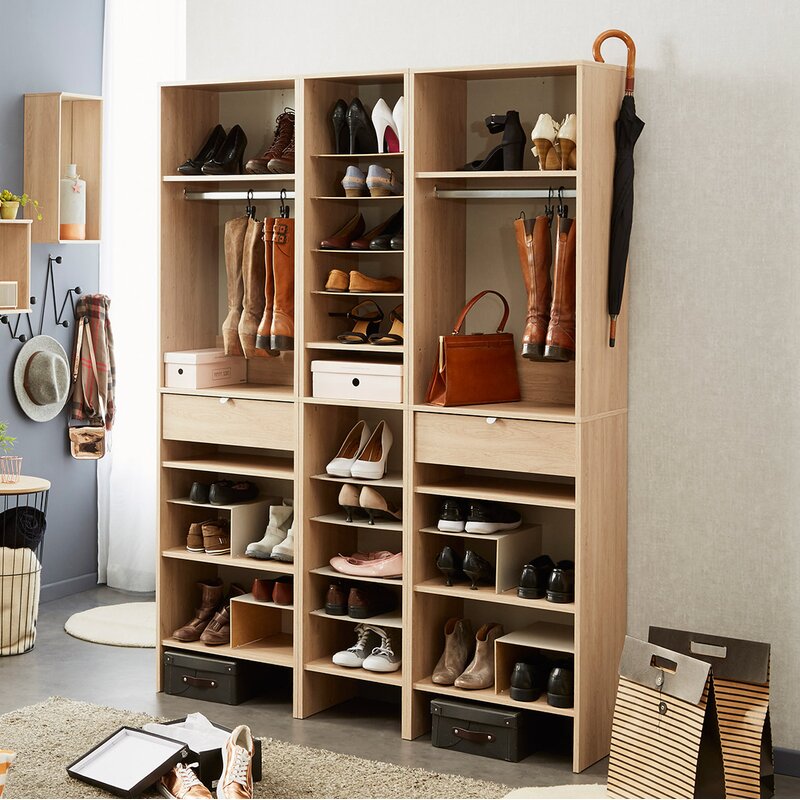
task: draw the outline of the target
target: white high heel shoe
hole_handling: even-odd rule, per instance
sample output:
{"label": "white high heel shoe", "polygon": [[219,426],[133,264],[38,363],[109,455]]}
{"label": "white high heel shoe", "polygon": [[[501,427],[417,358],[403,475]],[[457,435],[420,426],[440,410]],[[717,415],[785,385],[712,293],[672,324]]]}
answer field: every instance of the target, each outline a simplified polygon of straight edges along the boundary
{"label": "white high heel shoe", "polygon": [[365,422],[361,420],[352,428],[345,438],[335,457],[327,464],[326,469],[327,474],[337,477],[351,477],[351,470],[357,459],[370,439],[370,430]]}
{"label": "white high heel shoe", "polygon": [[399,152],[400,148],[398,131],[393,116],[392,111],[386,102],[381,98],[376,102],[372,112],[372,122],[376,132],[378,144],[378,153]]}
{"label": "white high heel shoe", "polygon": [[383,478],[386,472],[386,466],[389,452],[393,443],[393,436],[386,422],[382,420],[377,425],[368,441],[359,454],[351,469],[352,477],[357,478],[375,480]]}
{"label": "white high heel shoe", "polygon": [[577,124],[577,119],[576,114],[567,114],[561,123],[557,137],[559,146],[562,170],[576,169]]}
{"label": "white high heel shoe", "polygon": [[392,114],[399,141],[399,152],[404,152],[404,121],[405,109],[404,98],[402,95],[398,100],[393,109]]}
{"label": "white high heel shoe", "polygon": [[559,127],[548,112],[540,115],[531,135],[534,145],[532,152],[539,160],[540,170],[559,169],[558,156],[554,149],[554,145],[559,132]]}

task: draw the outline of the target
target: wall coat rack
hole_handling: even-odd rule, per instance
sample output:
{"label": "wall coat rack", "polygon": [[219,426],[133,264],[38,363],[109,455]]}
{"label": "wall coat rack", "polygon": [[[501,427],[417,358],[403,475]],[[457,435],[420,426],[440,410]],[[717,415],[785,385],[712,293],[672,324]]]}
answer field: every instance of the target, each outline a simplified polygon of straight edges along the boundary
{"label": "wall coat rack", "polygon": [[[63,317],[68,301],[71,305],[74,319],[75,311],[74,296],[80,295],[82,291],[81,286],[76,286],[67,290],[60,308],[58,308],[54,272],[54,264],[62,264],[62,256],[53,256],[48,253],[48,260],[37,335],[42,335],[49,295],[52,295],[53,311],[54,322],[56,327],[60,326],[65,328],[69,327],[69,320]],[[9,333],[12,339],[23,343],[34,336],[34,330],[31,320],[32,313],[28,314],[4,315],[0,316],[0,324],[8,326]],[[26,318],[28,334],[18,332],[22,316]],[[36,305],[36,296],[30,296],[30,306]],[[15,316],[16,320],[12,325],[9,316]]]}

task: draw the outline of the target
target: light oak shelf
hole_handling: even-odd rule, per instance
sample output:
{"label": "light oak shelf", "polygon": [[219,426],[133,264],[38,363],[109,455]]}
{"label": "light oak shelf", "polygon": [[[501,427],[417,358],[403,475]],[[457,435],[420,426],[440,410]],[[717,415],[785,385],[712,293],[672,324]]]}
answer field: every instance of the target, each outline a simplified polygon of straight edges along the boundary
{"label": "light oak shelf", "polygon": [[353,256],[371,256],[394,255],[401,255],[405,252],[402,250],[369,250],[347,249],[327,249],[315,248],[310,252],[325,254],[345,254]]}
{"label": "light oak shelf", "polygon": [[382,354],[400,354],[404,353],[404,349],[403,345],[384,345],[362,344],[346,344],[335,341],[306,342],[306,349],[313,350],[330,350],[345,353],[350,352],[367,353],[378,356]]}
{"label": "light oak shelf", "polygon": [[339,572],[328,566],[324,566],[307,570],[313,574],[320,575],[331,578],[353,582],[363,582],[381,584],[389,586],[402,586],[403,582],[402,578],[385,578],[349,575]]}
{"label": "light oak shelf", "polygon": [[310,199],[316,201],[341,201],[353,203],[368,202],[404,201],[404,195],[378,196],[362,195],[364,196],[350,197],[337,195],[335,196],[317,196]]}
{"label": "light oak shelf", "polygon": [[437,406],[429,404],[418,404],[414,406],[414,411],[448,414],[516,419],[522,419],[561,422],[576,422],[575,407],[563,404],[528,401],[512,403],[501,403],[465,406]]}
{"label": "light oak shelf", "polygon": [[400,628],[404,627],[400,612],[391,612],[379,614],[365,619],[354,618],[348,615],[328,615],[324,609],[317,609],[309,612],[314,616],[336,621],[352,623],[353,624],[369,624],[381,627]]}
{"label": "light oak shelf", "polygon": [[323,290],[311,290],[310,295],[337,297],[358,297],[389,298],[401,298],[405,296],[402,292],[349,292],[351,291],[338,292]]}
{"label": "light oak shelf", "polygon": [[186,506],[197,508],[206,508],[216,510],[230,511],[236,509],[248,506],[261,504],[265,501],[260,497],[255,499],[239,503],[225,505],[206,503],[198,503],[193,501],[188,498],[176,498],[168,499],[167,502],[171,504]]}
{"label": "light oak shelf", "polygon": [[325,405],[352,408],[377,409],[388,410],[403,410],[403,404],[399,403],[376,401],[354,400],[350,400],[310,397],[304,397],[302,403],[312,405]]}
{"label": "light oak shelf", "polygon": [[416,485],[415,492],[422,494],[512,503],[554,508],[575,509],[575,489],[573,485],[554,483],[547,483],[489,476],[468,476],[459,479]]}
{"label": "light oak shelf", "polygon": [[175,547],[162,551],[162,556],[166,558],[197,562],[219,567],[232,567],[279,575],[295,575],[295,568],[293,563],[233,556],[229,554],[219,555],[212,555],[201,552],[196,553],[187,550],[183,547]]}
{"label": "light oak shelf", "polygon": [[311,521],[331,525],[354,528],[361,528],[371,530],[375,530],[399,532],[403,532],[403,526],[402,522],[388,519],[379,519],[373,525],[367,519],[355,518],[353,522],[348,522],[343,513],[334,513],[310,517]]}
{"label": "light oak shelf", "polygon": [[370,159],[377,161],[385,159],[396,159],[403,158],[405,152],[397,153],[378,153],[356,154],[343,154],[321,153],[312,154],[312,159],[335,159],[339,160]]}
{"label": "light oak shelf", "polygon": [[571,615],[576,613],[575,603],[553,603],[543,599],[526,599],[518,597],[516,593],[516,588],[509,589],[501,593],[497,593],[494,586],[479,585],[476,590],[472,590],[468,582],[457,583],[450,587],[445,586],[444,577],[431,579],[418,583],[414,587],[414,591],[419,593],[439,595],[447,597],[488,602]]}
{"label": "light oak shelf", "polygon": [[509,180],[523,180],[540,179],[544,182],[548,180],[565,179],[570,178],[575,179],[577,175],[577,170],[520,170],[498,171],[466,171],[454,170],[452,171],[433,171],[416,173],[416,178],[422,180],[442,180],[447,179],[484,181]]}
{"label": "light oak shelf", "polygon": [[496,692],[494,688],[479,690],[465,690],[452,686],[443,686],[433,683],[429,677],[413,683],[413,688],[418,691],[460,698],[469,701],[475,701],[506,706],[560,716],[575,717],[574,708],[558,708],[548,705],[545,694],[533,702],[524,702],[513,700],[506,691]]}
{"label": "light oak shelf", "polygon": [[162,645],[166,648],[195,652],[205,655],[240,659],[264,664],[288,667],[292,668],[294,664],[293,647],[293,640],[290,634],[277,634],[237,647],[226,645],[210,647],[201,642],[181,642],[173,638],[162,639]]}
{"label": "light oak shelf", "polygon": [[374,672],[360,668],[348,668],[333,664],[330,658],[320,658],[305,664],[304,669],[308,671],[380,684],[402,686],[402,670],[389,673]]}
{"label": "light oak shelf", "polygon": [[349,477],[342,477],[332,476],[325,473],[321,474],[311,475],[312,479],[342,484],[347,483],[364,486],[403,488],[402,473],[389,472],[383,478],[374,480],[361,479]]}
{"label": "light oak shelf", "polygon": [[294,605],[290,604],[286,605],[275,603],[271,601],[257,601],[252,593],[251,593],[230,598],[232,603],[242,603],[262,608],[269,608],[281,611],[285,611],[294,612]]}
{"label": "light oak shelf", "polygon": [[159,390],[163,394],[168,394],[224,398],[227,397],[241,399],[266,400],[281,402],[293,402],[295,398],[293,386],[245,383],[227,386],[201,389],[183,389],[163,387]]}
{"label": "light oak shelf", "polygon": [[164,175],[162,181],[166,183],[181,183],[185,184],[200,183],[249,183],[253,184],[266,183],[293,183],[295,179],[295,174],[279,174],[257,174],[213,175],[186,176],[182,175]]}
{"label": "light oak shelf", "polygon": [[162,467],[170,469],[230,474],[251,477],[273,478],[283,480],[292,480],[294,475],[294,467],[291,459],[278,458],[266,456],[254,456],[242,454],[221,454],[213,457],[170,460],[162,461]]}

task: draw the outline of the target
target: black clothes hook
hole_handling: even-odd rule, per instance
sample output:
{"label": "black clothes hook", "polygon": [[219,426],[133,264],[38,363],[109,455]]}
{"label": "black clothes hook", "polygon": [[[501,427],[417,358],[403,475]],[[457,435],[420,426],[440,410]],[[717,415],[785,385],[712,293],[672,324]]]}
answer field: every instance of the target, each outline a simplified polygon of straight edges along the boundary
{"label": "black clothes hook", "polygon": [[552,187],[548,187],[548,199],[545,205],[545,215],[551,223],[554,216],[554,207],[553,203],[554,191]]}
{"label": "black clothes hook", "polygon": [[557,211],[559,216],[563,218],[568,217],[568,206],[564,202],[564,188],[562,185],[558,190],[558,200],[559,202]]}
{"label": "black clothes hook", "polygon": [[48,295],[52,293],[54,321],[56,326],[69,327],[69,321],[63,318],[63,313],[65,309],[67,302],[71,302],[74,318],[75,308],[73,294],[79,295],[82,291],[80,286],[68,289],[66,293],[60,309],[56,311],[57,300],[54,276],[54,264],[62,264],[62,256],[56,256],[48,255],[48,265],[45,280],[44,295],[40,317],[40,322],[38,335],[42,335],[45,315],[48,299]]}
{"label": "black clothes hook", "polygon": [[253,204],[253,190],[248,188],[247,195],[247,200],[246,215],[255,221],[256,218],[256,208]]}
{"label": "black clothes hook", "polygon": [[286,202],[286,197],[287,193],[285,188],[280,190],[280,211],[279,213],[281,218],[288,218],[290,214],[290,210]]}
{"label": "black clothes hook", "polygon": [[[0,323],[8,326],[10,336],[12,340],[17,340],[23,343],[34,336],[30,320],[30,314],[16,314],[16,321],[13,326],[10,321],[8,315],[4,315],[0,316]],[[29,335],[22,334],[18,334],[20,320],[23,316],[26,318],[29,331]],[[30,300],[31,304],[35,304],[35,297],[31,297]]]}

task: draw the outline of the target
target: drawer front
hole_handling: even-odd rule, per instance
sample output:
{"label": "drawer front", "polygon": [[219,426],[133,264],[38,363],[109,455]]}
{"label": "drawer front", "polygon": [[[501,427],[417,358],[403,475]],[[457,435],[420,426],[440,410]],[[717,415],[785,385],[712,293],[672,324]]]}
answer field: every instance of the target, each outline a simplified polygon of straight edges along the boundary
{"label": "drawer front", "polygon": [[576,469],[576,426],[571,424],[447,414],[443,413],[417,413],[415,417],[415,456],[417,461],[458,466],[568,476],[574,476]]}
{"label": "drawer front", "polygon": [[220,398],[214,397],[175,395],[164,395],[162,399],[163,419],[162,424],[163,438],[173,440],[290,450],[294,450],[295,426],[295,409],[293,403],[285,403],[231,398],[222,403]]}
{"label": "drawer front", "polygon": [[313,396],[319,398],[395,402],[402,403],[403,381],[402,376],[336,373],[313,373]]}

